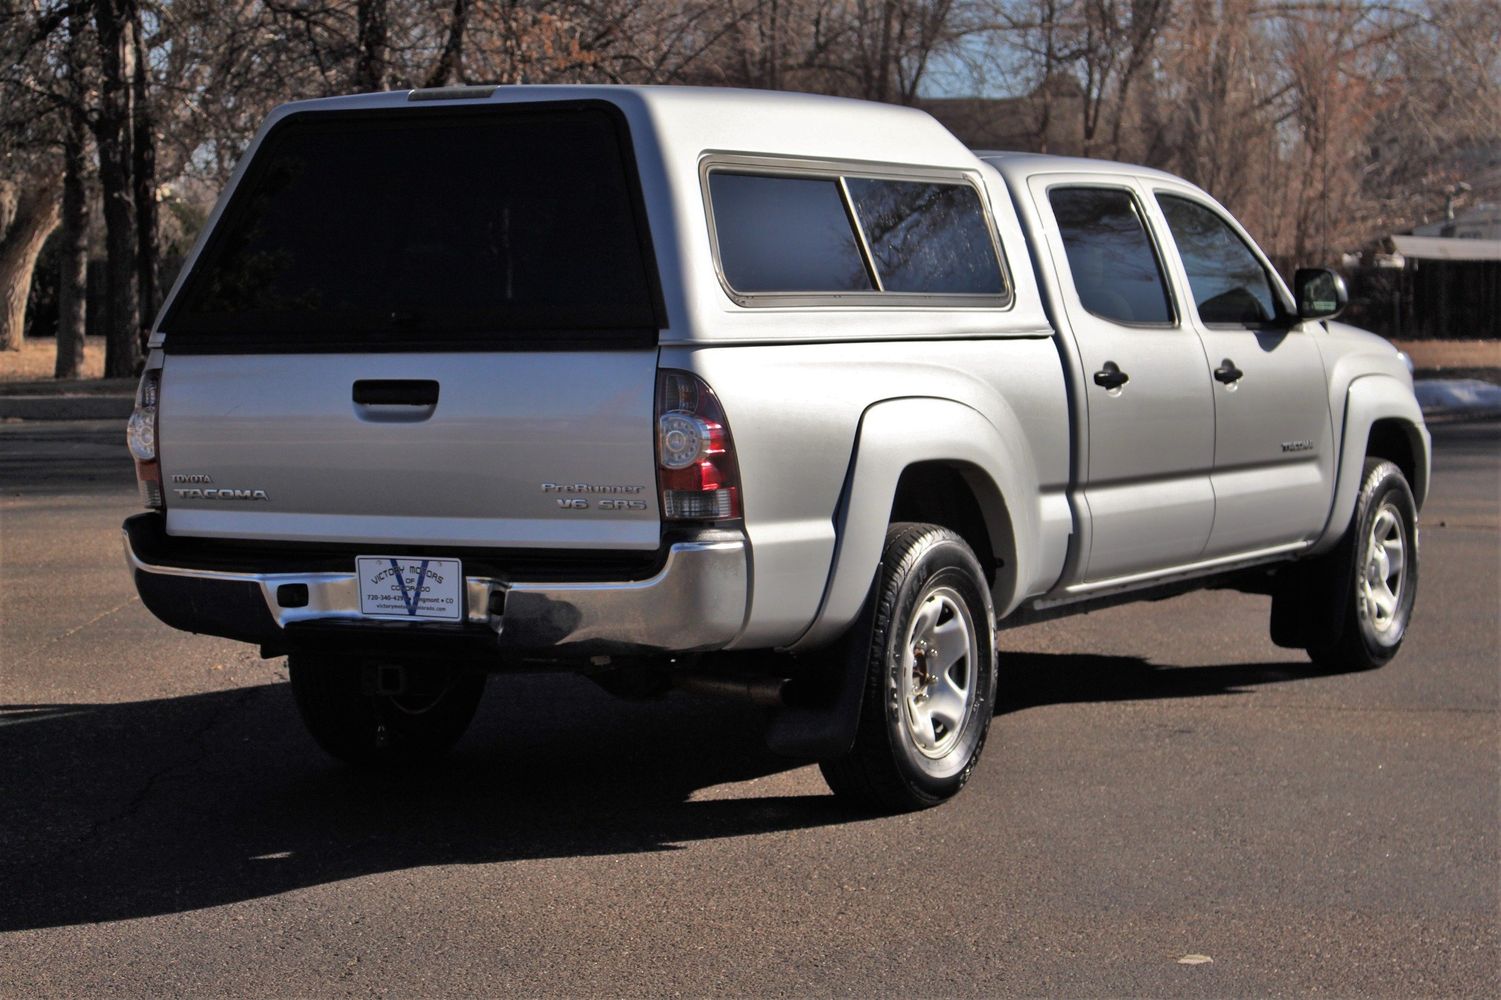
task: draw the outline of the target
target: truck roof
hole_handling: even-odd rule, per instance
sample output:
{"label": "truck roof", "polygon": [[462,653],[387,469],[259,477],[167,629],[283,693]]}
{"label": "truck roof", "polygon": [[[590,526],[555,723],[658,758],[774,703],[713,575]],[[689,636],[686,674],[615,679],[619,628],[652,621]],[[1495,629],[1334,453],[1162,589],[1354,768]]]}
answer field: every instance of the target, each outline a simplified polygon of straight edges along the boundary
{"label": "truck roof", "polygon": [[433,108],[552,101],[602,100],[620,107],[635,127],[649,122],[667,159],[695,158],[704,150],[807,156],[812,152],[820,157],[974,168],[974,154],[928,113],[914,108],[814,94],[707,87],[596,85],[502,85],[375,93],[292,102],[276,109],[267,125],[287,115],[304,112],[428,106]]}
{"label": "truck roof", "polygon": [[[987,172],[974,153],[928,113],[914,108],[820,95],[704,87],[597,85],[488,85],[362,94],[291,102],[273,110],[247,151],[251,155],[278,124],[297,114],[362,111],[433,112],[554,102],[603,102],[615,107],[628,124],[643,201],[649,218],[666,316],[661,343],[740,339],[750,340],[807,339],[808,327],[793,314],[781,325],[768,321],[770,310],[746,310],[727,297],[714,267],[701,174],[705,156],[774,158],[779,164],[821,169],[890,165],[969,175],[983,191]],[[922,322],[933,335],[994,335],[1000,330],[1031,336],[1048,329],[1010,203],[991,195],[1003,252],[1008,257],[1015,301],[1008,308],[936,306],[926,321],[914,310],[831,309],[820,318],[819,335],[830,337],[908,336]],[[252,156],[243,157],[203,231],[211,232]],[[201,251],[199,243],[179,277],[179,287]],[[433,176],[442,177],[446,165],[434,162]],[[164,333],[156,330],[151,345],[160,346]]]}
{"label": "truck roof", "polygon": [[1152,178],[1181,184],[1185,183],[1182,178],[1154,168],[1111,160],[1037,153],[988,150],[972,150],[973,155],[990,164],[1010,178],[1014,178],[1053,173],[1098,173]]}

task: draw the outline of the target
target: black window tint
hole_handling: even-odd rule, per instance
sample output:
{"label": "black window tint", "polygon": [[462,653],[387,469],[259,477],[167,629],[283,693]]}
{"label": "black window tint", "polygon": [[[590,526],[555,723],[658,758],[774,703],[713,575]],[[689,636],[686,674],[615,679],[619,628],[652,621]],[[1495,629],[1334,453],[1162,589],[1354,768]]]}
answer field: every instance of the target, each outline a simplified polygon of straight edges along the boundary
{"label": "black window tint", "polygon": [[1201,204],[1179,197],[1160,195],[1158,199],[1186,269],[1200,319],[1206,323],[1230,323],[1259,324],[1274,321],[1279,313],[1269,278],[1260,262],[1230,226],[1214,212]]}
{"label": "black window tint", "polygon": [[708,178],[722,269],[731,287],[740,292],[822,292],[867,291],[873,288],[835,179],[742,174],[713,171]]}
{"label": "black window tint", "polygon": [[977,193],[969,185],[848,178],[846,182],[860,225],[869,244],[883,288],[888,292],[998,295],[1006,292],[1001,270]]}
{"label": "black window tint", "polygon": [[1172,322],[1171,304],[1158,259],[1131,194],[1119,189],[1091,188],[1054,188],[1048,195],[1064,244],[1073,281],[1082,305],[1092,313],[1115,322],[1138,324],[1167,324]]}
{"label": "black window tint", "polygon": [[293,344],[425,344],[453,340],[486,342],[522,335],[550,339],[584,331],[655,331],[654,284],[635,214],[636,189],[621,148],[623,129],[610,111],[578,107],[548,111],[418,112],[297,116],[280,125],[261,148],[165,327],[175,345],[235,338]]}

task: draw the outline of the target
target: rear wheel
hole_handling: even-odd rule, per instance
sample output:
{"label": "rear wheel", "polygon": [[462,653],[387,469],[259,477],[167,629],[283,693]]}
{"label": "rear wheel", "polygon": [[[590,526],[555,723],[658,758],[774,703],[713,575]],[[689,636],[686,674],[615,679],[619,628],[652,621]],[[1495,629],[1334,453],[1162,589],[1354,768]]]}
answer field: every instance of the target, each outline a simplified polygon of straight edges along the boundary
{"label": "rear wheel", "polygon": [[923,524],[898,524],[891,526],[871,603],[858,625],[852,653],[866,659],[866,682],[855,743],[848,755],[819,764],[834,794],[868,808],[900,812],[933,806],[954,795],[967,783],[980,757],[993,711],[995,684],[995,637],[989,589],[980,565],[965,542],[946,528]]}
{"label": "rear wheel", "polygon": [[486,674],[442,665],[411,666],[371,662],[353,658],[299,654],[289,657],[291,686],[304,723],[318,745],[331,755],[350,763],[375,766],[409,764],[434,759],[449,749],[465,732],[482,697]]}

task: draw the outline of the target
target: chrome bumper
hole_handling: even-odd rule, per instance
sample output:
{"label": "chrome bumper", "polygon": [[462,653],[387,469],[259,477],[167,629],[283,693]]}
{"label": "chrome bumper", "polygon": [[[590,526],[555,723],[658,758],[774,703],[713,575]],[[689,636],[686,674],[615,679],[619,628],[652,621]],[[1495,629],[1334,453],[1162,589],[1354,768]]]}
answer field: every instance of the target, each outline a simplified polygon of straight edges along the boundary
{"label": "chrome bumper", "polygon": [[[689,652],[722,648],[740,633],[746,614],[749,590],[747,547],[743,539],[672,543],[661,570],[647,580],[612,582],[521,582],[466,576],[466,619],[462,625],[422,622],[395,622],[408,633],[493,635],[497,651],[564,656],[604,653]],[[151,564],[136,554],[127,531],[124,540],[125,557],[148,609],[174,627],[276,646],[279,632],[288,646],[309,626],[341,626],[351,635],[366,625],[372,633],[390,631],[393,623],[362,617],[356,574],[340,572],[298,573],[242,573]],[[268,617],[246,622],[243,628],[225,624],[225,614],[202,612],[215,601],[216,590],[226,598],[245,595],[251,587],[258,593]],[[278,601],[278,589],[290,584],[307,586],[306,605],[284,608]],[[155,586],[170,581],[170,590]]]}

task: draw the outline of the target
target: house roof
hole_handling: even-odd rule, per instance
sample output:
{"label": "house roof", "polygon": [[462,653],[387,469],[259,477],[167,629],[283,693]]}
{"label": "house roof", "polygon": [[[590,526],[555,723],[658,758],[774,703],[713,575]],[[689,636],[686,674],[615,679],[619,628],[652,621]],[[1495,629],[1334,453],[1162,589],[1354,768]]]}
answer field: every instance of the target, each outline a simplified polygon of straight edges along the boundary
{"label": "house roof", "polygon": [[1459,261],[1501,261],[1501,240],[1405,235],[1393,235],[1391,239],[1397,253],[1408,259]]}

